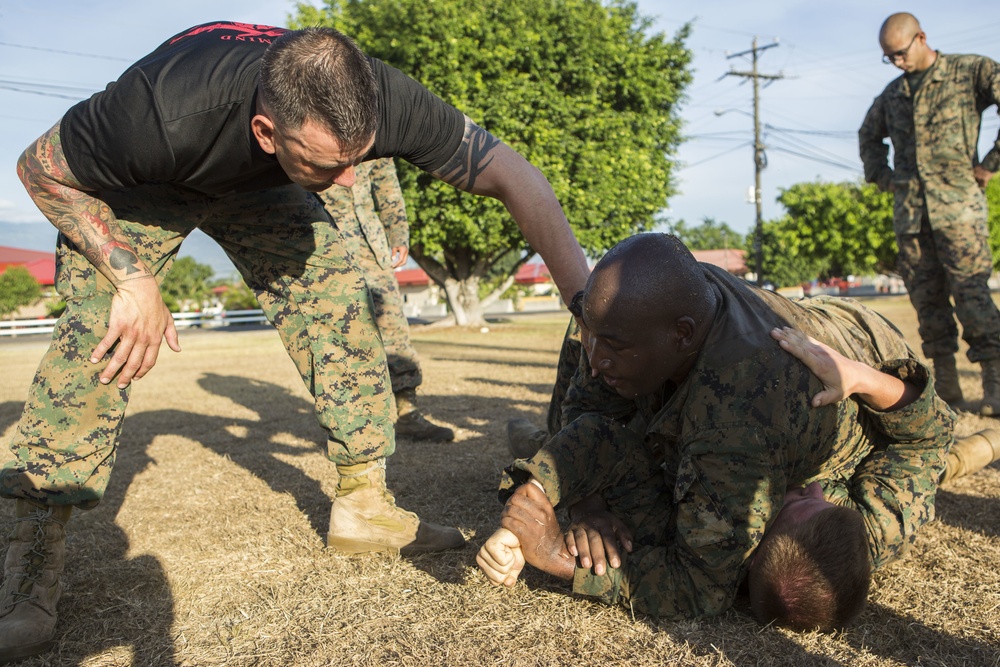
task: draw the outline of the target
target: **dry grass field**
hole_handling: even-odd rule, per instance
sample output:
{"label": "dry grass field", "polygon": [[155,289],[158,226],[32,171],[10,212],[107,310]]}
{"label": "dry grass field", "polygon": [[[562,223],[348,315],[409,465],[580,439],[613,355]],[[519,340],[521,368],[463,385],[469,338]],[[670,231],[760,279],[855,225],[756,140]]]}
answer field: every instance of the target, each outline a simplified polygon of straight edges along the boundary
{"label": "dry grass field", "polygon": [[[312,418],[310,399],[273,330],[182,332],[183,354],[162,351],[157,369],[135,385],[115,470],[105,501],[94,511],[75,514],[68,528],[68,561],[55,650],[24,665],[150,666],[489,665],[680,665],[1000,666],[1000,465],[992,467],[939,492],[938,519],[923,530],[913,552],[875,577],[870,606],[858,623],[842,634],[798,634],[759,626],[746,613],[744,604],[716,619],[668,623],[573,597],[562,583],[531,572],[511,591],[492,588],[474,565],[476,548],[494,529],[500,509],[495,490],[506,457],[505,424],[516,415],[542,422],[566,316],[547,314],[491,324],[489,331],[416,327],[413,335],[425,365],[424,408],[436,419],[457,428],[455,443],[425,444],[401,440],[388,466],[389,481],[401,505],[433,520],[460,527],[472,543],[464,551],[410,558],[391,556],[347,557],[323,548],[335,472],[323,454],[324,435]],[[0,428],[6,444],[46,341],[32,338],[0,342]],[[905,298],[871,300],[916,342],[915,319]],[[975,369],[962,359],[963,386],[974,407],[981,393]],[[986,427],[988,421],[966,412],[959,423],[962,435]],[[0,503],[0,536],[11,527],[12,503]]]}

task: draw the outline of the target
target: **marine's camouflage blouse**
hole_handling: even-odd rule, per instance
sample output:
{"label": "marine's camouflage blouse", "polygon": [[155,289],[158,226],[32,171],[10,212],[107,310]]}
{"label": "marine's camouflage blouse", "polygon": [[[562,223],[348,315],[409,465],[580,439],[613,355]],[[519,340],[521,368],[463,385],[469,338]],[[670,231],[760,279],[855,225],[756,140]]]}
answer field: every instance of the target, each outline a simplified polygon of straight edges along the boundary
{"label": "marine's camouflage blouse", "polygon": [[334,185],[320,194],[325,206],[336,224],[351,252],[370,251],[382,269],[391,269],[391,248],[408,246],[409,229],[404,202],[392,158],[382,158],[373,161],[363,162],[355,167],[356,182],[352,188]]}
{"label": "marine's camouflage blouse", "polygon": [[[597,577],[588,569],[578,568],[574,583],[575,592],[629,603],[635,611],[676,618],[716,614],[730,607],[753,552],[790,486],[820,481],[829,500],[858,508],[866,520],[875,567],[888,562],[912,541],[915,529],[933,517],[934,495],[952,435],[953,413],[934,393],[925,367],[916,362],[901,336],[887,321],[850,299],[820,297],[796,302],[751,286],[715,267],[702,265],[721,298],[714,325],[693,370],[659,408],[653,397],[639,398],[629,416],[621,414],[621,399],[583,372],[576,374],[565,404],[567,420],[584,412],[600,412],[633,422],[630,429],[646,433],[645,445],[659,451],[668,488],[672,488],[674,507],[666,544],[635,549],[619,568]],[[817,409],[808,401],[823,387],[801,362],[779,348],[768,332],[779,325],[791,325],[855,359],[879,366],[924,388],[919,400],[895,413],[878,413],[851,399]],[[517,461],[514,466],[538,475],[529,462]]]}
{"label": "marine's camouflage blouse", "polygon": [[[897,233],[919,233],[925,201],[931,228],[938,228],[967,223],[985,223],[986,207],[983,193],[973,177],[973,166],[979,164],[978,149],[981,115],[986,108],[1000,102],[1000,64],[984,56],[939,54],[914,96],[905,75],[893,80],[873,102],[859,131],[860,153],[867,182],[877,183],[883,191],[894,185],[895,228]],[[999,136],[980,163],[991,172],[1000,171],[1000,140]],[[894,152],[892,169],[888,163],[888,146],[883,140],[889,137]]]}

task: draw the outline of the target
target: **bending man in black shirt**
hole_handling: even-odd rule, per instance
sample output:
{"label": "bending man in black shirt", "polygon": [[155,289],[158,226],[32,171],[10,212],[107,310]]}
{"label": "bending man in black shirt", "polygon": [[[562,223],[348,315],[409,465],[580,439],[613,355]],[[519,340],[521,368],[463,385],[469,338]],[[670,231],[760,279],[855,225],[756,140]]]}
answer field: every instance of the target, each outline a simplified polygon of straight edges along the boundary
{"label": "bending man in black shirt", "polygon": [[530,244],[542,255],[563,295],[581,290],[589,269],[547,180],[522,157],[404,74],[360,52],[351,41],[330,28],[296,31],[246,24],[216,23],[196,27],[168,40],[100,93],[70,109],[60,122],[25,151],[17,166],[23,183],[43,213],[60,229],[57,286],[68,304],[39,369],[11,447],[16,458],[0,472],[0,495],[17,500],[17,526],[9,548],[0,605],[0,661],[41,652],[52,642],[65,548],[65,525],[73,506],[86,509],[99,503],[110,475],[131,381],[143,377],[155,364],[162,340],[179,352],[178,335],[158,289],[184,237],[197,226],[220,243],[257,296],[316,401],[316,415],[329,434],[327,451],[339,474],[327,545],[348,552],[390,551],[419,552],[461,547],[466,541],[458,530],[428,523],[399,508],[385,485],[385,460],[394,449],[389,378],[363,278],[352,265],[316,193],[336,184],[351,187],[356,163],[380,157],[400,156],[456,187],[505,202]]}

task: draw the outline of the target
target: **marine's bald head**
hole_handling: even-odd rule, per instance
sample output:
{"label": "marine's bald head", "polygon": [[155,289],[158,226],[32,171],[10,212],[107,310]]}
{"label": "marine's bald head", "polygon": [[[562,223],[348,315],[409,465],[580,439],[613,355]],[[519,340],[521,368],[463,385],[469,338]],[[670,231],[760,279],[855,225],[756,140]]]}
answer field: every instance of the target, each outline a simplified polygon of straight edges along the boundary
{"label": "marine's bald head", "polygon": [[921,31],[920,25],[917,19],[910,13],[901,12],[890,15],[883,23],[879,33],[879,42],[885,47],[887,41],[896,42],[900,41],[909,42],[913,36]]}
{"label": "marine's bald head", "polygon": [[625,239],[610,250],[594,269],[588,281],[586,304],[589,312],[622,321],[627,319],[646,324],[648,318],[672,320],[682,314],[691,314],[701,321],[714,314],[714,300],[712,291],[695,258],[676,236],[652,233],[638,235]]}

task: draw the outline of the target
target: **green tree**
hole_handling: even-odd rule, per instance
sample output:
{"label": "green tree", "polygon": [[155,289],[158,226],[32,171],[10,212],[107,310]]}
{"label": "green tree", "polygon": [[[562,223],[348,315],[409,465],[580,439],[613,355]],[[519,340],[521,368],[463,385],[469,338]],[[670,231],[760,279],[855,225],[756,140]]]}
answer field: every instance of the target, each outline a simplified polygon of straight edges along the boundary
{"label": "green tree", "polygon": [[[291,26],[331,25],[354,37],[365,51],[404,71],[518,151],[543,171],[552,185],[582,246],[591,255],[601,254],[625,236],[652,228],[655,216],[673,192],[673,156],[680,140],[677,104],[690,78],[690,52],[683,46],[689,30],[686,25],[673,38],[647,34],[652,21],[639,15],[635,3],[619,0],[604,5],[598,0],[453,0],[444,3],[420,0],[328,0],[323,10],[300,3]],[[492,199],[469,196],[406,164],[400,164],[400,177],[411,220],[411,256],[445,291],[458,324],[474,323],[482,319],[482,308],[506,289],[518,267],[533,255],[504,207]],[[485,282],[491,291],[481,302],[478,288]]]}
{"label": "green tree", "polygon": [[[893,214],[892,194],[880,192],[874,184],[809,182],[796,184],[782,190],[778,200],[787,212],[779,220],[764,223],[764,276],[779,285],[794,284],[817,277],[867,275],[894,269],[897,252],[892,222]],[[747,239],[747,251],[752,252],[752,234]]]}
{"label": "green tree", "polygon": [[668,231],[676,236],[691,250],[709,250],[742,247],[744,241],[744,237],[729,227],[726,223],[717,221],[712,217],[704,217],[700,226],[688,228],[683,219],[667,225]]}
{"label": "green tree", "polygon": [[994,178],[988,184],[985,192],[988,206],[988,222],[990,242],[993,258],[993,265],[995,269],[1000,269],[1000,178]]}
{"label": "green tree", "polygon": [[199,310],[202,302],[210,293],[209,281],[213,274],[213,270],[210,266],[199,263],[190,256],[176,259],[161,286],[161,293],[165,303],[172,312],[193,306]]}
{"label": "green tree", "polygon": [[238,280],[237,282],[230,284],[222,299],[223,307],[227,310],[254,310],[260,308],[259,304],[254,293],[248,287],[243,280]]}
{"label": "green tree", "polygon": [[22,307],[34,304],[41,296],[41,288],[38,282],[27,269],[22,266],[10,266],[0,276],[0,316],[10,315]]}

